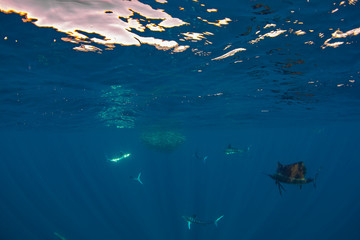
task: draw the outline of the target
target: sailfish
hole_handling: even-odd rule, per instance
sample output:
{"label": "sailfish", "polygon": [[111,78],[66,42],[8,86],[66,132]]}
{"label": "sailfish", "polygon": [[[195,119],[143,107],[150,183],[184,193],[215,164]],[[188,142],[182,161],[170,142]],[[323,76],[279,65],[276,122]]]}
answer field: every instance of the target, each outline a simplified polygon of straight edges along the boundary
{"label": "sailfish", "polygon": [[301,189],[303,184],[311,183],[312,182],[314,183],[314,187],[316,187],[315,181],[318,174],[319,173],[316,174],[314,178],[305,178],[306,171],[306,167],[302,161],[301,162],[297,162],[292,164],[286,165],[284,165],[279,162],[278,163],[277,170],[275,174],[267,174],[268,176],[274,180],[279,189],[280,195],[282,195],[282,191],[286,191],[284,187],[283,187],[281,183],[291,184],[295,184],[300,186],[300,190]]}

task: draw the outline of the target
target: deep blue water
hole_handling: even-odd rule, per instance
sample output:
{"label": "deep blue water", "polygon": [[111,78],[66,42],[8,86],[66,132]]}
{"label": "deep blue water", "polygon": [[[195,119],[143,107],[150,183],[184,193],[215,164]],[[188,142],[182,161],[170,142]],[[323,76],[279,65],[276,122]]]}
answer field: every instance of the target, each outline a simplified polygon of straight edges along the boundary
{"label": "deep blue water", "polygon": [[[149,1],[142,1],[190,24],[159,32],[130,30],[138,35],[176,41],[189,46],[185,52],[163,51],[151,45],[131,46],[116,45],[111,51],[89,39],[97,33],[82,32],[90,38],[78,43],[62,41],[68,34],[49,27],[38,27],[34,23],[21,21],[24,17],[16,13],[0,13],[0,239],[103,239],[254,239],[339,239],[360,240],[359,124],[360,120],[360,62],[359,32],[345,37],[330,38],[338,28],[343,33],[360,28],[358,1],[300,1],[225,1],[171,1],[165,4]],[[311,183],[301,186],[283,184],[286,190],[281,196],[275,182],[266,175],[275,173],[278,162],[287,164],[303,161],[307,168],[307,178],[316,177],[316,187]],[[151,131],[171,130],[182,134],[186,140],[174,149],[167,151],[152,148],[142,140],[142,134]],[[193,216],[211,221],[223,215],[216,228],[213,224],[205,226],[192,224],[190,231],[182,216]],[[213,33],[200,41],[179,40],[184,32],[207,32]],[[287,30],[276,37],[267,37],[254,44],[248,43],[261,35],[276,29]],[[76,51],[73,47],[88,43],[101,49],[101,53]],[[250,147],[249,152],[225,156],[224,151],[229,144],[242,149]],[[233,21],[220,27],[202,21],[199,16],[212,22],[227,17]],[[220,60],[212,60],[238,48],[247,49]],[[123,153],[131,153],[130,157],[115,163],[109,160]],[[218,10],[216,17],[202,9],[201,3]],[[344,42],[337,47],[323,47],[327,38],[330,43]],[[143,185],[130,178],[141,172]],[[82,1],[67,1],[80,7]],[[8,1],[0,0],[1,11]],[[306,31],[304,35],[293,34],[298,30]],[[205,163],[195,155],[208,158]],[[276,27],[263,28],[268,24],[276,24]]]}

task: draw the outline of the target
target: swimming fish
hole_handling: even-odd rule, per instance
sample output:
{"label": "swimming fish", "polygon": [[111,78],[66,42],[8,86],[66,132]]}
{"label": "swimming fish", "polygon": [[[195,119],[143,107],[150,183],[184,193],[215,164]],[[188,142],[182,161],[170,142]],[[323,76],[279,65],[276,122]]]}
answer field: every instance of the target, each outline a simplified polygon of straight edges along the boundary
{"label": "swimming fish", "polygon": [[311,183],[312,182],[314,183],[314,187],[316,187],[315,181],[318,174],[319,173],[316,174],[314,178],[305,178],[306,171],[306,167],[302,161],[301,162],[297,162],[292,164],[286,165],[284,165],[279,162],[278,163],[277,170],[275,174],[267,174],[268,176],[274,180],[279,189],[280,195],[282,195],[282,191],[286,191],[284,187],[283,187],[281,183],[291,184],[295,184],[299,185],[301,190],[303,184]]}
{"label": "swimming fish", "polygon": [[131,177],[133,180],[139,182],[140,184],[144,184],[143,183],[140,178],[141,176],[141,172],[140,172],[137,177]]}
{"label": "swimming fish", "polygon": [[202,160],[205,165],[207,158],[208,160],[208,156],[201,157],[198,153],[199,152],[195,152],[195,155],[196,159],[201,160]]}
{"label": "swimming fish", "polygon": [[224,215],[221,216],[214,221],[204,221],[197,219],[197,216],[195,215],[191,216],[182,216],[185,221],[186,221],[188,225],[188,229],[190,230],[191,228],[191,224],[207,225],[211,224],[215,224],[216,227],[218,222],[218,221],[223,218]]}
{"label": "swimming fish", "polygon": [[230,143],[226,149],[225,148],[225,153],[226,155],[230,155],[240,153],[248,152],[250,149],[250,145],[248,148],[244,149],[240,149],[232,147]]}
{"label": "swimming fish", "polygon": [[120,157],[110,159],[111,162],[117,162],[127,158],[131,156],[131,154],[129,153],[121,153]]}

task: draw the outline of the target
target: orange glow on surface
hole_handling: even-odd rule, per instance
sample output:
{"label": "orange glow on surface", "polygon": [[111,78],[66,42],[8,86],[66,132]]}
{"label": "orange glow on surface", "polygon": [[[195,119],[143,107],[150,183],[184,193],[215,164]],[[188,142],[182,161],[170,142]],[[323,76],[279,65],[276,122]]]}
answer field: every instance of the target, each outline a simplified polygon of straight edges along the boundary
{"label": "orange glow on surface", "polygon": [[[192,43],[202,41],[203,46],[213,44],[213,39],[205,35],[215,35],[209,31],[217,32],[212,30],[212,26],[221,27],[232,23],[232,19],[222,16],[223,19],[215,18],[210,18],[209,15],[214,16],[218,14],[216,8],[204,8],[203,12],[198,12],[196,18],[210,25],[209,28],[196,32],[196,24],[186,22],[179,18],[171,16],[163,9],[157,9],[148,4],[143,3],[139,0],[126,1],[122,0],[99,0],[95,1],[77,0],[62,1],[58,0],[29,0],[25,1],[11,0],[1,0],[0,5],[0,11],[9,14],[19,14],[24,22],[33,24],[39,27],[50,27],[68,35],[61,40],[75,44],[73,48],[78,51],[91,51],[89,46],[95,45],[103,49],[92,51],[100,52],[105,49],[112,50],[118,45],[127,46],[139,46],[143,44],[152,45],[161,50],[169,50],[173,52],[182,52],[190,47],[184,42]],[[325,38],[325,29],[321,32],[306,29],[306,23],[300,19],[292,20],[288,19],[281,23],[266,23],[259,25],[255,28],[248,27],[248,31],[240,35],[243,36],[253,34],[254,38],[248,41],[249,44],[255,44],[267,38],[273,38],[282,35],[286,38],[290,35],[301,36],[307,34],[306,37]],[[334,31],[320,47],[324,49],[329,46],[334,48],[344,45],[353,43],[349,38],[360,34],[360,27],[346,31],[336,30],[328,26],[330,31]],[[327,10],[329,15],[335,9],[339,15],[344,7],[353,7],[358,0],[349,0],[333,4],[331,8]],[[160,32],[170,32],[169,28],[186,28],[175,36],[161,37]],[[257,4],[256,8],[263,7],[265,11],[260,12],[257,14],[269,14],[270,7]],[[290,27],[274,30],[276,26],[283,28],[287,27],[283,24],[302,25],[300,30],[296,27]],[[173,8],[185,14],[192,8],[184,9],[181,5]],[[154,2],[160,3],[166,8],[168,0],[154,0]],[[306,39],[305,45],[314,45],[315,39]],[[88,34],[96,34],[101,37],[89,37]],[[199,1],[193,0],[198,7]],[[298,12],[289,9],[289,13]],[[206,13],[206,19],[200,15]],[[268,28],[273,29],[263,33]],[[199,5],[205,7],[205,3]]]}
{"label": "orange glow on surface", "polygon": [[[53,0],[41,1],[43,0],[30,0],[21,2],[13,0],[6,0],[0,3],[0,8],[3,13],[16,13],[22,16],[24,22],[31,22],[40,27],[52,27],[61,32],[67,33],[70,37],[62,39],[66,41],[79,44],[94,42],[105,46],[118,44],[127,46],[132,45],[140,45],[138,40],[142,37],[137,33],[132,32],[133,29],[142,32],[147,28],[152,31],[164,31],[164,28],[178,27],[187,24],[180,19],[172,17],[163,10],[159,9],[154,9],[149,5],[140,2],[136,0],[131,1],[113,0],[88,1],[84,2],[80,1],[73,2],[69,1],[65,2]],[[142,43],[149,44],[154,43],[157,48],[165,49],[169,49],[168,41],[154,38],[154,41],[142,41]],[[144,26],[139,19],[134,18],[134,14],[138,14],[146,19],[158,19],[163,20],[157,25],[150,23]],[[104,37],[104,40],[96,39],[89,39],[86,35],[80,34],[77,30],[87,33],[95,33]],[[85,48],[81,45],[74,48],[81,51]],[[171,43],[172,46],[178,46],[178,44]],[[121,18],[127,19],[126,23]],[[162,3],[166,3],[166,1],[158,1]]]}

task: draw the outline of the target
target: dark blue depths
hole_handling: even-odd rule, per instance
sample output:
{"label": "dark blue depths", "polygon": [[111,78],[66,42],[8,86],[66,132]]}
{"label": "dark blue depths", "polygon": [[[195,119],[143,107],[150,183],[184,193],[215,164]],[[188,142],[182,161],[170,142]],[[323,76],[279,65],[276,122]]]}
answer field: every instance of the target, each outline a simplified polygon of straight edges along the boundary
{"label": "dark blue depths", "polygon": [[[252,128],[231,130],[213,129],[188,131],[186,143],[172,153],[163,153],[148,149],[139,141],[138,132],[125,130],[79,133],[59,133],[11,132],[3,133],[1,138],[0,187],[1,200],[0,231],[1,239],[57,239],[54,231],[69,239],[271,239],[358,239],[360,233],[358,227],[360,212],[358,170],[360,166],[357,153],[359,128],[353,125],[346,127],[335,126],[307,128]],[[319,172],[316,189],[312,184],[304,185],[301,191],[298,186],[284,185],[287,191],[281,197],[274,182],[265,173],[274,173],[278,161],[285,163],[305,161],[309,178]],[[211,220],[223,215],[218,227],[195,225],[189,231],[181,216],[194,214],[202,219]],[[240,147],[251,145],[251,150],[241,155],[226,156],[223,151],[229,143]],[[121,150],[131,152],[132,157],[116,163],[107,161],[107,154]],[[193,157],[196,151],[209,157],[205,163]],[[129,178],[142,172],[143,186]]]}
{"label": "dark blue depths", "polygon": [[[358,6],[339,9],[339,13],[329,14],[333,7],[332,3],[317,1],[294,3],[289,1],[263,2],[271,7],[272,13],[262,15],[252,8],[256,1],[244,1],[243,5],[233,1],[223,1],[219,7],[218,2],[207,3],[219,8],[220,18],[230,17],[234,22],[220,28],[196,20],[195,11],[178,17],[190,22],[191,26],[161,34],[166,39],[175,39],[181,31],[214,32],[211,45],[205,45],[201,42],[191,43],[189,50],[178,54],[158,50],[151,46],[118,46],[112,51],[105,51],[101,54],[77,52],[72,49],[75,45],[59,40],[66,35],[49,28],[39,28],[31,23],[23,23],[17,14],[0,13],[0,240],[51,240],[63,235],[67,240],[82,239],[133,239],[165,240],[202,239],[284,239],[288,240],[337,239],[360,240],[360,223],[359,136],[359,35],[340,40],[350,42],[337,48],[320,48],[324,41],[339,27],[343,32],[359,27]],[[165,153],[148,148],[140,140],[141,131],[149,124],[173,124],[182,128],[187,141],[173,152]],[[287,191],[281,196],[273,180],[266,175],[276,172],[277,161],[286,164],[303,160],[308,170],[307,177],[313,177],[319,172],[316,189],[311,183],[303,186],[284,185]],[[296,20],[305,22],[303,30],[313,29],[317,35],[294,36],[269,38],[256,45],[247,44],[256,36],[257,28],[275,22],[279,28],[292,29]],[[193,225],[190,230],[182,217],[195,215],[202,220],[213,220],[224,214],[217,227]],[[246,47],[247,51],[221,61],[210,60],[222,55],[229,44],[234,48]],[[129,130],[117,129],[111,120],[127,116],[136,128]],[[229,144],[240,149],[250,147],[250,152],[225,156],[224,151]],[[122,151],[131,153],[130,157],[115,164],[108,159]],[[178,5],[170,0],[165,11],[177,17]],[[190,49],[199,49],[212,55],[202,57],[193,53]],[[140,173],[143,185],[130,179]],[[196,152],[201,156],[208,156],[206,163],[194,157]],[[114,106],[120,109],[115,115],[108,114]],[[308,40],[314,40],[314,45],[304,45]],[[253,32],[244,35],[249,26]],[[125,91],[111,91],[115,87]],[[325,33],[323,39],[317,33]]]}

